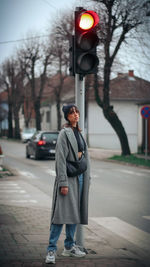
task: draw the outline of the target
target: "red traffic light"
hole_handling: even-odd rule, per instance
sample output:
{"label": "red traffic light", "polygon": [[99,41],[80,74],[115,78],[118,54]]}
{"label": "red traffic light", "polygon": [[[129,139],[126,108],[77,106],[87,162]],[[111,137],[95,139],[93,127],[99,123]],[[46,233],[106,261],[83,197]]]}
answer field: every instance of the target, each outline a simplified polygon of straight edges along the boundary
{"label": "red traffic light", "polygon": [[75,11],[75,26],[74,47],[74,72],[80,74],[84,75],[94,73],[96,73],[98,68],[97,67],[99,63],[99,60],[96,53],[96,49],[99,42],[96,25],[98,24],[100,19],[96,12],[89,10],[81,9],[80,7],[80,10]]}
{"label": "red traffic light", "polygon": [[86,30],[84,31],[90,30],[96,26],[99,22],[99,17],[97,13],[91,10],[87,11],[85,11],[81,13],[79,20],[79,25],[78,25],[81,30]]}

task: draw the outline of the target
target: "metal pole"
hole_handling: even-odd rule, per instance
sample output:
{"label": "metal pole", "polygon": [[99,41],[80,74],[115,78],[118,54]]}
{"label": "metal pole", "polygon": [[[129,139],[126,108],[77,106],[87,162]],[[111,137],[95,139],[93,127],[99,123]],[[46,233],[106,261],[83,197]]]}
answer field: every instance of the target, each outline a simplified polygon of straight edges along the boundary
{"label": "metal pole", "polygon": [[81,128],[82,132],[83,136],[84,135],[84,131],[85,117],[85,77],[83,77],[78,74],[76,74],[75,77],[75,102],[80,112],[80,116],[79,127]]}
{"label": "metal pole", "polygon": [[[85,77],[82,76],[78,74],[75,74],[75,101],[78,108],[80,112],[80,117],[79,126],[82,130],[82,133],[84,137],[84,129],[85,111]],[[77,225],[76,236],[76,243],[79,247],[80,245],[81,250],[84,250],[84,235],[83,230],[84,230],[82,225],[80,224]]]}
{"label": "metal pole", "polygon": [[145,159],[147,160],[148,144],[148,137],[147,132],[148,122],[147,124],[148,119],[145,119]]}

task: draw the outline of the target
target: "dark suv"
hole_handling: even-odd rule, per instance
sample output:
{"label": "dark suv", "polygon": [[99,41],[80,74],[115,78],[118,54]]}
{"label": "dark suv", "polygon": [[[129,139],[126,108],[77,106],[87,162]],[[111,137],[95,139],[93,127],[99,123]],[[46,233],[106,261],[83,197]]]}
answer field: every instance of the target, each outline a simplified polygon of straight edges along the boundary
{"label": "dark suv", "polygon": [[46,157],[55,158],[55,149],[58,136],[59,132],[43,131],[37,131],[33,136],[28,142],[26,146],[26,158],[30,158],[30,156],[32,156],[36,159],[40,159]]}

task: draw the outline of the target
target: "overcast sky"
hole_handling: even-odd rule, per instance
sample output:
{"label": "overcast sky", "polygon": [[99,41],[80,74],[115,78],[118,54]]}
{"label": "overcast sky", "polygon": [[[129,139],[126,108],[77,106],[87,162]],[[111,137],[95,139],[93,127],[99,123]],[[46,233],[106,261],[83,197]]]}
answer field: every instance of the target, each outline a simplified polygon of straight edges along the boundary
{"label": "overcast sky", "polygon": [[[57,14],[63,10],[70,8],[75,5],[76,0],[0,0],[0,59],[0,63],[7,57],[13,53],[14,48],[18,42],[14,43],[9,41],[17,40],[25,37],[29,31],[38,32],[40,36],[45,33],[46,29],[50,26],[50,22]],[[1,42],[8,42],[8,43],[1,44]]]}
{"label": "overcast sky", "polygon": [[[40,35],[45,34],[47,29],[50,27],[50,21],[59,13],[65,10],[72,8],[75,10],[75,6],[82,6],[81,2],[85,3],[88,1],[72,0],[0,0],[0,63],[13,54],[20,42],[9,42],[25,38],[30,31],[36,32]],[[124,66],[124,72],[126,72],[130,69],[134,70],[136,76],[138,76],[150,81],[150,73],[149,62],[145,62],[148,61],[142,57],[141,53],[137,54],[137,48],[133,43],[131,49],[124,46],[122,50],[120,50],[119,54],[119,58]],[[142,59],[144,61],[142,65],[141,63]]]}

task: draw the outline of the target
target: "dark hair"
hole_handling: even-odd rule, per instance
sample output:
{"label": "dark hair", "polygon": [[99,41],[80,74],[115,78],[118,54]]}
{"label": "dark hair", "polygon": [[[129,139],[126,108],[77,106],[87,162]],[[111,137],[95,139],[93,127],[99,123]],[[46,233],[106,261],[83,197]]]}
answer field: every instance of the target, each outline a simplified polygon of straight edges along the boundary
{"label": "dark hair", "polygon": [[[67,123],[65,123],[62,127],[62,128],[65,127],[69,127],[73,129],[74,128],[76,128],[74,127],[73,127],[68,119],[69,112],[71,115],[71,111],[74,107],[76,111],[80,113],[76,105],[74,104],[67,104],[69,105],[64,105],[62,109],[62,110],[64,113],[64,117],[67,121]],[[78,122],[76,127],[77,129],[79,131],[81,131],[81,130],[78,125]]]}
{"label": "dark hair", "polygon": [[[69,128],[69,127],[73,129],[76,127],[73,127],[69,121],[63,125],[62,128],[65,128],[63,127]],[[80,132],[81,132],[81,128],[80,130],[79,126],[77,122],[76,129]]]}

